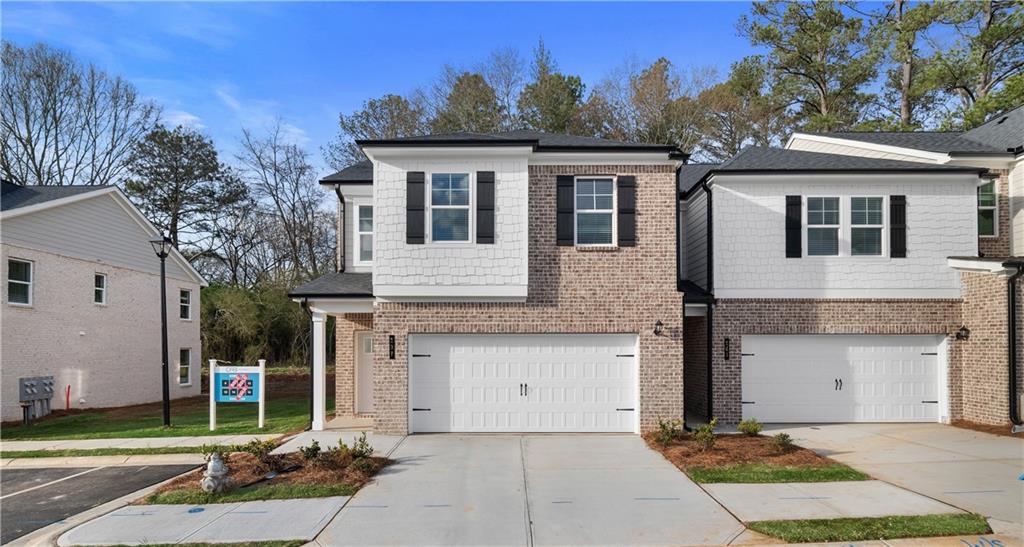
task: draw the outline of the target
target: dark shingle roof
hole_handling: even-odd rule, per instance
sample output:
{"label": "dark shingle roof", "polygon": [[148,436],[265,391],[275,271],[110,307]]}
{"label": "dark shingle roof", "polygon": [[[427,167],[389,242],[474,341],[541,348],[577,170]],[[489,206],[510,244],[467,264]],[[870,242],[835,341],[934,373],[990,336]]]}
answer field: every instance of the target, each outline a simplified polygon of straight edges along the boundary
{"label": "dark shingle roof", "polygon": [[539,151],[610,150],[670,152],[679,152],[678,148],[672,145],[636,143],[582,136],[546,133],[532,130],[515,130],[506,132],[484,133],[462,132],[373,140],[356,140],[360,146],[404,146],[427,145],[503,146],[532,146]]}
{"label": "dark shingle roof", "polygon": [[289,293],[290,297],[372,297],[372,273],[335,272],[321,277],[294,288]]}
{"label": "dark shingle roof", "polygon": [[110,186],[23,186],[4,181],[0,185],[0,212],[39,204],[54,200],[110,188]]}
{"label": "dark shingle roof", "polygon": [[794,150],[751,146],[746,148],[727,162],[712,171],[717,172],[873,172],[922,172],[926,171],[969,172],[980,172],[986,169],[972,167],[943,165],[882,159]]}
{"label": "dark shingle roof", "polygon": [[680,166],[679,173],[677,178],[679,191],[684,192],[691,188],[702,180],[708,172],[720,166],[722,164],[715,164],[705,163],[703,164],[687,164]]}
{"label": "dark shingle roof", "polygon": [[372,183],[373,179],[373,166],[371,161],[367,160],[363,160],[332,174],[325,177],[319,181],[323,184],[340,184],[338,183],[359,184]]}
{"label": "dark shingle roof", "polygon": [[1019,154],[1024,148],[1024,104],[1012,110],[996,116],[985,123],[964,133],[963,138],[981,143],[1003,152],[1011,151]]}

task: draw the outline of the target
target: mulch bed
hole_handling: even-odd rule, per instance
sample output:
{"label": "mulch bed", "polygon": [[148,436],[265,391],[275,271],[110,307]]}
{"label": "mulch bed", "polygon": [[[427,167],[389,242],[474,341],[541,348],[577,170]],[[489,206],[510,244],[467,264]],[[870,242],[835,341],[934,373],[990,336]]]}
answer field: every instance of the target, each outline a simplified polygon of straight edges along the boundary
{"label": "mulch bed", "polygon": [[1011,432],[1011,425],[1008,423],[1004,425],[995,425],[983,424],[962,420],[955,420],[950,423],[956,427],[992,434],[1004,436],[1008,436],[1018,438],[1024,438],[1024,431],[1015,434]]}
{"label": "mulch bed", "polygon": [[691,436],[687,435],[664,446],[655,441],[652,434],[648,434],[643,437],[651,448],[661,453],[679,468],[696,467],[715,468],[747,463],[756,463],[784,467],[796,467],[800,466],[819,467],[831,466],[838,463],[828,458],[821,456],[808,449],[793,445],[783,452],[772,446],[770,437],[762,436],[749,436],[741,434],[723,434],[717,436],[714,447],[703,452],[693,440]]}
{"label": "mulch bed", "polygon": [[[273,465],[266,465],[251,454],[243,452],[230,453],[227,463],[234,488],[260,479],[272,469],[285,469],[291,466],[301,466],[297,470],[280,474],[272,479],[263,481],[253,487],[260,487],[270,485],[345,485],[357,489],[369,482],[380,469],[391,463],[387,458],[372,456],[362,459],[365,463],[355,466],[350,456],[335,462],[326,456],[315,462],[307,461],[297,452],[274,456]],[[171,491],[190,491],[198,493],[203,492],[199,484],[205,467],[179,477],[157,489],[154,493],[158,494]],[[135,503],[146,503],[143,498]]]}

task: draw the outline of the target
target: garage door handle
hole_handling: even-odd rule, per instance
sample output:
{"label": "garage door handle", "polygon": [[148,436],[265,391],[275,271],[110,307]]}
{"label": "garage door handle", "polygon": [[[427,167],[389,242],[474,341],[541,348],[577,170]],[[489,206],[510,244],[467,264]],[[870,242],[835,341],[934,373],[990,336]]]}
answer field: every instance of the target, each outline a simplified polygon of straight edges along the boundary
{"label": "garage door handle", "polygon": [[616,411],[635,411],[635,409],[633,408],[617,408]]}
{"label": "garage door handle", "polygon": [[841,391],[843,387],[843,383],[842,379],[839,379],[839,390]]}
{"label": "garage door handle", "polygon": [[838,391],[839,389],[839,379],[834,379],[834,390]]}
{"label": "garage door handle", "polygon": [[413,408],[412,411],[417,412],[427,411],[431,411],[431,409],[429,408]]}
{"label": "garage door handle", "polygon": [[520,383],[520,396],[523,396],[523,383]]}

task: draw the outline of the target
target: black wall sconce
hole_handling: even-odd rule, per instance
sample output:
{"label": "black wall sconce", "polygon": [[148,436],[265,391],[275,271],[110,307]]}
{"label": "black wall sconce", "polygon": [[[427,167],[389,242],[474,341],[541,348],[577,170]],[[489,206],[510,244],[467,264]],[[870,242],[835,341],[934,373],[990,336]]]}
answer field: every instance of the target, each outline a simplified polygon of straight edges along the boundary
{"label": "black wall sconce", "polygon": [[727,337],[724,340],[724,359],[729,361],[731,352],[731,339]]}
{"label": "black wall sconce", "polygon": [[663,333],[664,329],[664,325],[662,321],[661,320],[657,320],[654,326],[654,328],[653,332],[655,336],[661,336]]}
{"label": "black wall sconce", "polygon": [[970,335],[970,330],[963,324],[957,331],[955,335],[955,340],[968,340]]}

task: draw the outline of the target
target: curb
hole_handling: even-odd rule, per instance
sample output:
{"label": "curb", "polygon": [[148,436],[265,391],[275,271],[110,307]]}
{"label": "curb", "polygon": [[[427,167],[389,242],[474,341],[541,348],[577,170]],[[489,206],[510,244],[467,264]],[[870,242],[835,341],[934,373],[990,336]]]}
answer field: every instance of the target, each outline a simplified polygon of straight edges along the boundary
{"label": "curb", "polygon": [[20,458],[5,459],[0,467],[7,469],[85,467],[108,466],[106,467],[160,465],[184,465],[193,464],[200,465],[204,463],[203,455],[196,453],[178,454],[98,456],[60,457]]}

